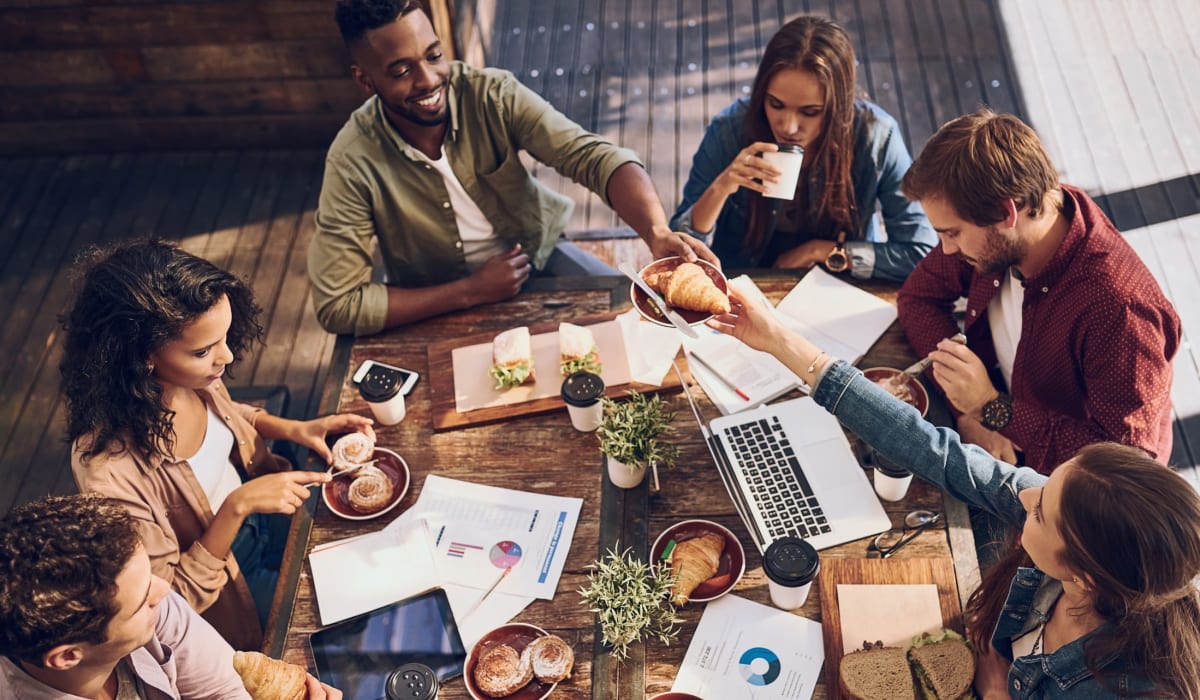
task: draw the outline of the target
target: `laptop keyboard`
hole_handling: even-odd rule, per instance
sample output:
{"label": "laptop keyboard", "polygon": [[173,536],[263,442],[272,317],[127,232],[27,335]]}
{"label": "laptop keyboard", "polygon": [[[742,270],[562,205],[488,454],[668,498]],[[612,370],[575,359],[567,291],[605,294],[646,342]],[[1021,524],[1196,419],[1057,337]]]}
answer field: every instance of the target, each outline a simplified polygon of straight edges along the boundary
{"label": "laptop keyboard", "polygon": [[749,488],[746,494],[766,524],[768,541],[787,536],[806,538],[830,532],[831,528],[777,417],[754,421],[725,429],[725,437],[736,454],[736,464]]}

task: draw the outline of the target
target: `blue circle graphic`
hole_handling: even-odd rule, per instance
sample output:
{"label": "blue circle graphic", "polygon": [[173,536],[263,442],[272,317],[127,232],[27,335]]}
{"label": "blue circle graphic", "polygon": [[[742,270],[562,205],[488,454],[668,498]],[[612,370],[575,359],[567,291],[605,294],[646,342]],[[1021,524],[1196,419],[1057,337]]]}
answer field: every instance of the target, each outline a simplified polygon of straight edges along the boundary
{"label": "blue circle graphic", "polygon": [[762,647],[753,647],[744,651],[739,660],[739,667],[741,675],[747,683],[757,686],[765,686],[771,684],[779,678],[782,668],[779,658],[773,651]]}

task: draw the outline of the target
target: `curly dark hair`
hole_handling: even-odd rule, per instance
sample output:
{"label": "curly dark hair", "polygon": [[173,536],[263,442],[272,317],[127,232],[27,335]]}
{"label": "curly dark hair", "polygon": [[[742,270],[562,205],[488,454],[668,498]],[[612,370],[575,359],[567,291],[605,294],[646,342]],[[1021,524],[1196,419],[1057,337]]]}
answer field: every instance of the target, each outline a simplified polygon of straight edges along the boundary
{"label": "curly dark hair", "polygon": [[0,655],[40,665],[46,653],[58,645],[73,643],[102,644],[106,639],[108,624],[118,611],[116,603],[116,578],[123,571],[141,542],[135,519],[121,506],[98,496],[49,496],[16,508],[0,522]]}
{"label": "curly dark hair", "polygon": [[63,392],[68,403],[67,438],[87,459],[103,452],[123,453],[127,451],[144,460],[171,454],[175,443],[174,414],[162,404],[162,386],[148,371],[149,357],[225,296],[232,308],[232,322],[226,341],[235,362],[256,343],[262,341],[263,330],[258,321],[260,311],[248,286],[228,272],[167,242],[137,241],[91,251],[81,256],[77,291],[72,308],[59,319],[65,330],[65,351],[60,365]]}
{"label": "curly dark hair", "polygon": [[416,0],[337,0],[335,10],[335,18],[346,46],[350,47],[360,40],[368,31],[391,23],[401,16],[417,10],[424,11],[424,7]]}

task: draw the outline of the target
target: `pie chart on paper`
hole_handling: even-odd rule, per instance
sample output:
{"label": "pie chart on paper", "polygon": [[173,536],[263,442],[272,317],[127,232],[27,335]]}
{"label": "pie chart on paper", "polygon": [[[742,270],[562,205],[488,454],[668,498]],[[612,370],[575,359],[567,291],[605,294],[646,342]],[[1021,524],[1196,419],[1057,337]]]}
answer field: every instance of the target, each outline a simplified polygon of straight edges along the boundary
{"label": "pie chart on paper", "polygon": [[514,567],[520,562],[523,552],[519,544],[511,541],[500,541],[491,547],[489,554],[489,558],[491,562],[496,568],[503,569]]}

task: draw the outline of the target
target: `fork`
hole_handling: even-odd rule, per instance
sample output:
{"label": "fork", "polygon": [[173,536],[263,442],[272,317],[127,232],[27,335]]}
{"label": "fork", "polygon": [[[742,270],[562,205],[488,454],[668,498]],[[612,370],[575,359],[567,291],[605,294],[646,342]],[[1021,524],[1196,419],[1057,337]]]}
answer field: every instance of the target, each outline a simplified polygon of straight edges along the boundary
{"label": "fork", "polygon": [[[325,472],[331,474],[332,478],[336,478],[347,475],[357,475],[362,469],[373,466],[380,460],[374,459],[364,463],[355,465],[342,469],[338,469],[336,464],[330,466]],[[314,482],[306,485],[307,488],[312,488],[328,482]]]}
{"label": "fork", "polygon": [[[932,363],[932,358],[928,356],[913,364],[898,374],[889,379],[887,383],[887,387],[897,387],[902,385],[912,378],[919,376]],[[966,345],[967,339],[965,335],[960,332],[951,337],[950,340],[959,344]]]}

